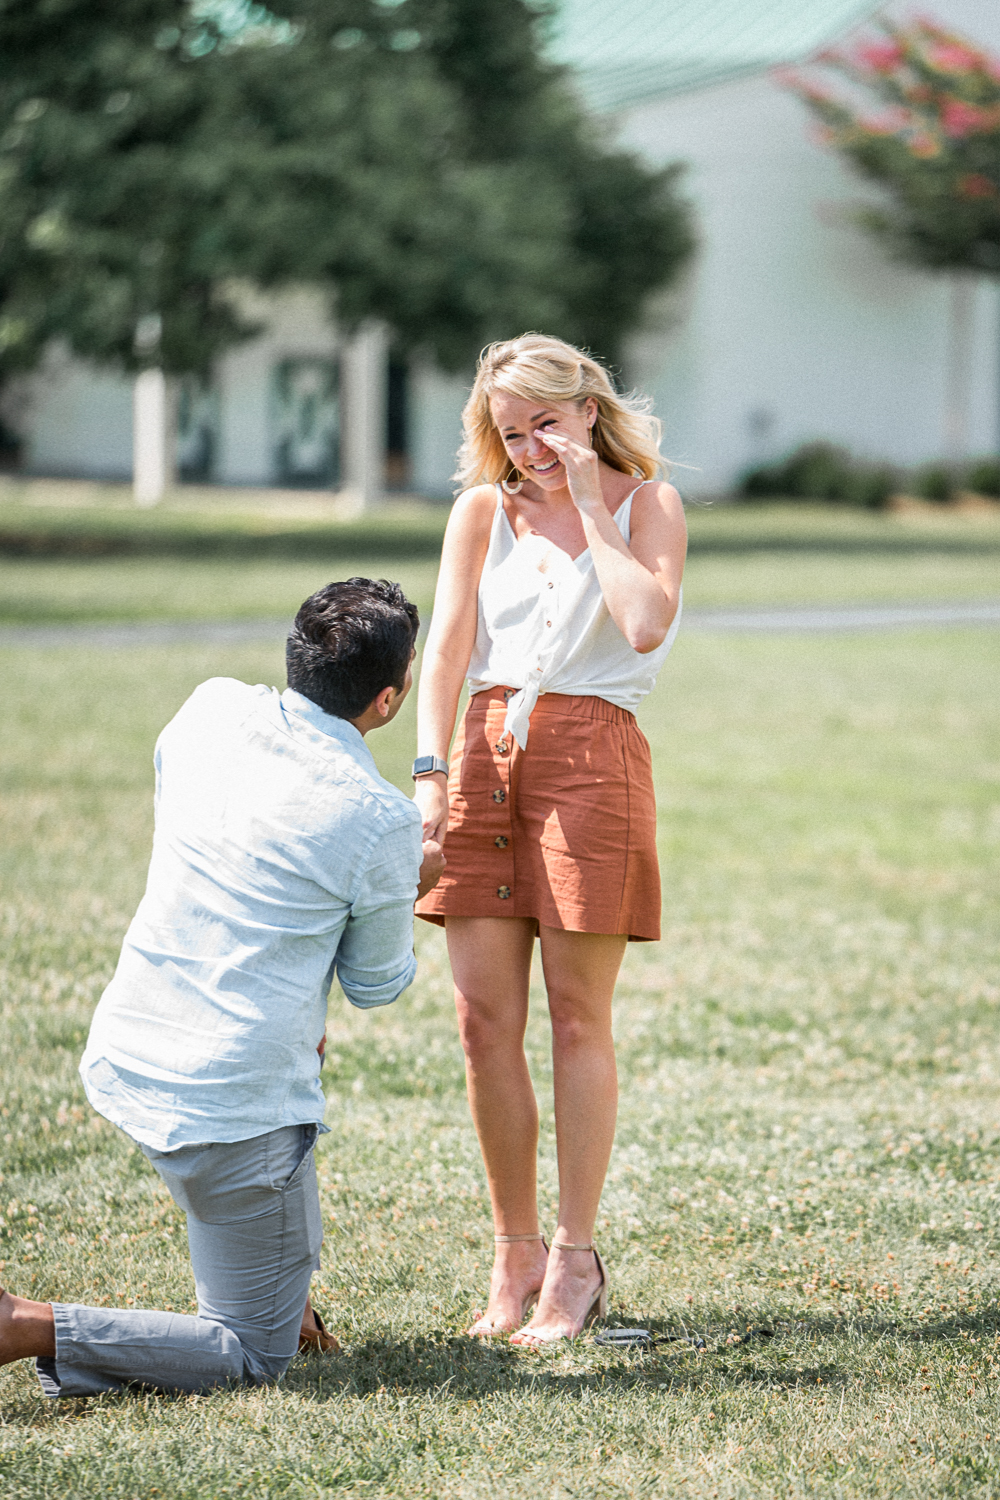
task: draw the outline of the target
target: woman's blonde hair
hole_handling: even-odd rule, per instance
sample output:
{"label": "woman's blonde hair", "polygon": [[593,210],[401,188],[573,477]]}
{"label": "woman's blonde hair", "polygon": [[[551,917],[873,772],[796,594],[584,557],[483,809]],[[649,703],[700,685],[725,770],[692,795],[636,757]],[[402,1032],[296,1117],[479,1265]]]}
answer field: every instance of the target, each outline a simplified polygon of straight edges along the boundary
{"label": "woman's blonde hair", "polygon": [[618,395],[607,370],[596,360],[563,340],[530,332],[517,338],[488,345],[481,353],[472,390],[463,411],[464,438],[458,453],[459,465],[455,478],[463,490],[477,483],[495,483],[510,474],[511,465],[490,409],[490,398],[498,391],[549,405],[560,402],[584,403],[589,396],[596,400],[598,409],[593,431],[593,447],[603,461],[616,470],[650,479],[663,471],[666,462],[659,452],[661,422],[651,414],[649,399],[636,394]]}

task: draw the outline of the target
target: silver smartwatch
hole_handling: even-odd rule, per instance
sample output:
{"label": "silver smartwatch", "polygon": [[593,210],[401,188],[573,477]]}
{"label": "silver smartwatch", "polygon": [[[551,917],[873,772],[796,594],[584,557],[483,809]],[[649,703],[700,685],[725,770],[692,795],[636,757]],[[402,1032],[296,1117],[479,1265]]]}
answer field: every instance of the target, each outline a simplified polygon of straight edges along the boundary
{"label": "silver smartwatch", "polygon": [[415,780],[421,777],[438,772],[447,775],[449,769],[447,761],[434,755],[426,755],[416,758],[413,762],[411,772],[412,778]]}

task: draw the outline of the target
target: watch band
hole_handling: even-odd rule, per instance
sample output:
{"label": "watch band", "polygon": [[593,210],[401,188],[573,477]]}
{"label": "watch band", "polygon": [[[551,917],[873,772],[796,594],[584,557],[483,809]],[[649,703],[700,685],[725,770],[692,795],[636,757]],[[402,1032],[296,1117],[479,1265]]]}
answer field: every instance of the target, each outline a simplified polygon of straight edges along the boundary
{"label": "watch band", "polygon": [[413,779],[438,772],[447,775],[449,769],[447,761],[437,756],[431,755],[425,755],[415,759],[412,766],[411,773]]}

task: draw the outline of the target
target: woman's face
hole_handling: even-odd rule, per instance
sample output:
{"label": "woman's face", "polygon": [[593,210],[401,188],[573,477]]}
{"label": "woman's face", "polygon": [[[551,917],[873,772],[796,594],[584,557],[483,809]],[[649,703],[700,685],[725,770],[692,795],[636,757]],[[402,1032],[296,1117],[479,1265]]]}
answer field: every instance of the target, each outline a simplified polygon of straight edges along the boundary
{"label": "woman's face", "polygon": [[590,396],[584,403],[562,402],[547,405],[539,400],[522,398],[498,391],[490,400],[490,411],[512,465],[538,487],[549,491],[564,488],[567,482],[565,468],[554,452],[535,433],[555,430],[586,447],[590,447],[590,432],[597,415],[597,401]]}

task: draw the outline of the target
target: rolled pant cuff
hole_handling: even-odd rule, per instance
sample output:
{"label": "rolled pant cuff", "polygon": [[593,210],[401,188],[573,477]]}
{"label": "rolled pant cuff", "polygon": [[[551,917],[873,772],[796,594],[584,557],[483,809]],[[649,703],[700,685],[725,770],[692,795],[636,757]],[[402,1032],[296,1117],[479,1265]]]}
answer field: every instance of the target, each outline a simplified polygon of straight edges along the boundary
{"label": "rolled pant cuff", "polygon": [[220,1322],[191,1315],[133,1309],[97,1308],[82,1305],[53,1303],[56,1357],[36,1360],[36,1371],[44,1393],[50,1397],[83,1396],[119,1391],[133,1383],[182,1392],[197,1392],[244,1379],[244,1358],[240,1339]]}

